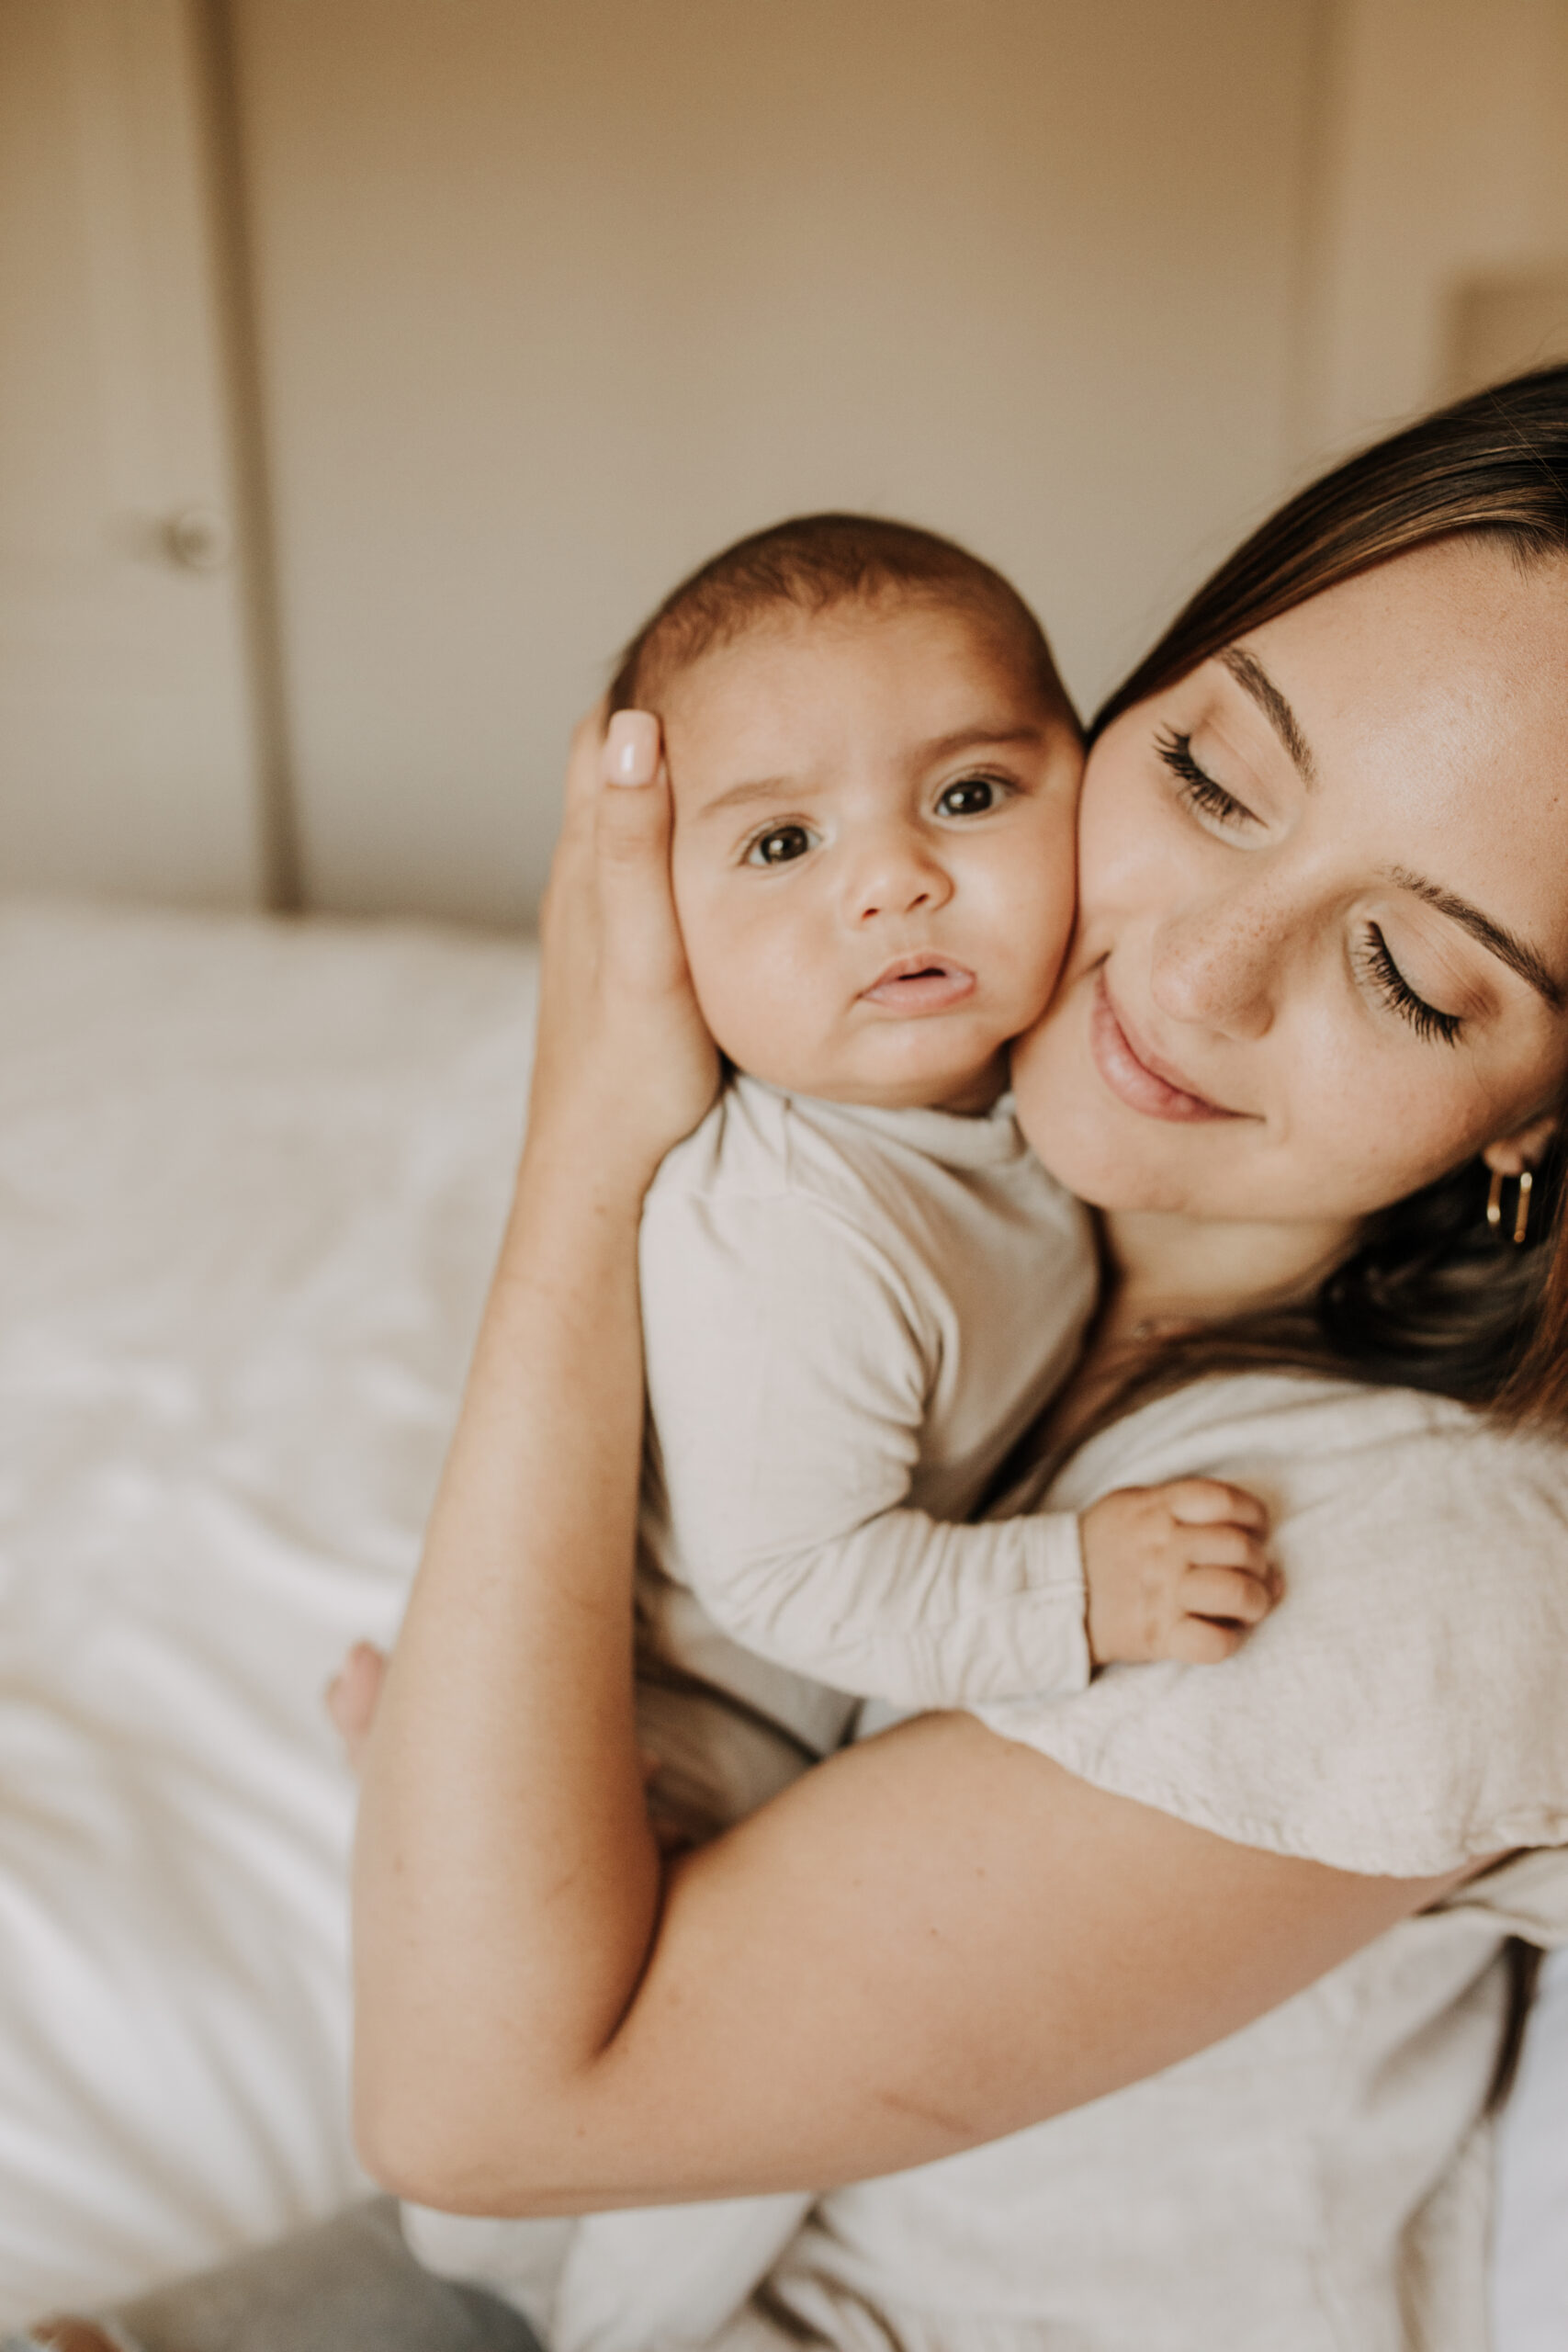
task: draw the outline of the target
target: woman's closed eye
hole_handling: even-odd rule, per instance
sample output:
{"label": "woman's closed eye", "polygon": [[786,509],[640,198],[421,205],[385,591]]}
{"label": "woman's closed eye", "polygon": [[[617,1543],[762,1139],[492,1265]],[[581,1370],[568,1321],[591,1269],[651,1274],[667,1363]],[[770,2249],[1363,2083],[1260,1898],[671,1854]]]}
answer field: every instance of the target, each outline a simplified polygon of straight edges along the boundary
{"label": "woman's closed eye", "polygon": [[743,863],[755,867],[775,868],[797,862],[815,845],[818,838],[808,827],[797,820],[773,824],[751,837],[744,851]]}
{"label": "woman's closed eye", "polygon": [[1371,922],[1357,947],[1355,960],[1360,972],[1386,1005],[1398,1012],[1423,1039],[1438,1039],[1450,1046],[1457,1040],[1463,1023],[1461,1016],[1440,1011],[1420,997],[1410,986],[1395,962],[1381,927]]}
{"label": "woman's closed eye", "polygon": [[1162,730],[1156,738],[1156,753],[1176,778],[1182,800],[1210,820],[1234,830],[1255,825],[1259,821],[1255,813],[1199,764],[1192,752],[1190,734],[1169,729]]}

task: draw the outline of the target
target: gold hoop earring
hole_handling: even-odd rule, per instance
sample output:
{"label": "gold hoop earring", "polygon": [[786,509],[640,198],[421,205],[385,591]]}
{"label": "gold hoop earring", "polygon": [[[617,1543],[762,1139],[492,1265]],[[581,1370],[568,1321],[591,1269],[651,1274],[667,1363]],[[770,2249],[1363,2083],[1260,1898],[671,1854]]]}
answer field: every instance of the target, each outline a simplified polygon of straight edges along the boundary
{"label": "gold hoop earring", "polygon": [[1526,1241],[1529,1229],[1533,1185],[1533,1173],[1528,1167],[1521,1173],[1517,1181],[1517,1191],[1512,1238],[1515,1246],[1522,1246]]}
{"label": "gold hoop earring", "polygon": [[[1533,1186],[1533,1171],[1527,1168],[1519,1173],[1511,1237],[1514,1246],[1523,1246],[1528,1238]],[[1487,1227],[1496,1232],[1503,1223],[1502,1196],[1505,1176],[1502,1170],[1493,1170],[1490,1180],[1485,1214]]]}

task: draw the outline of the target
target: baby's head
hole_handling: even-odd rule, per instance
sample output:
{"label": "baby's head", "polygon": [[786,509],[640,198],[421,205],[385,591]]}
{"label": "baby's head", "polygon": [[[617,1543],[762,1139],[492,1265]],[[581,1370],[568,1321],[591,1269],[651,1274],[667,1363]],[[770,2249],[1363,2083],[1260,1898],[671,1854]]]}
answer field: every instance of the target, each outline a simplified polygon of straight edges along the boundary
{"label": "baby's head", "polygon": [[795,1091],[877,1106],[984,1109],[1004,1084],[1006,1043],[1035,1020],[1052,991],[1073,921],[1075,809],[1082,759],[1079,731],[1035,616],[1001,576],[953,543],[903,524],[832,514],[784,523],[722,552],[675,590],[630,643],[610,692],[611,709],[649,708],[662,723],[675,814],[673,887],[697,996],[718,1046],[739,1069]]}

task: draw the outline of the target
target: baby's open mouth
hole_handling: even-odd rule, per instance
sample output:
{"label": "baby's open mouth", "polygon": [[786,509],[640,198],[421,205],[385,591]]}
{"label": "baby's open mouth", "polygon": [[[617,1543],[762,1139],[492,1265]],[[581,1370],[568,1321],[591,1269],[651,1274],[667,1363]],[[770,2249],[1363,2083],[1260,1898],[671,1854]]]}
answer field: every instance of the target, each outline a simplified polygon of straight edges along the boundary
{"label": "baby's open mouth", "polygon": [[944,956],[916,952],[894,960],[862,994],[862,1001],[882,1005],[907,1014],[946,1011],[974,992],[976,983],[974,972]]}

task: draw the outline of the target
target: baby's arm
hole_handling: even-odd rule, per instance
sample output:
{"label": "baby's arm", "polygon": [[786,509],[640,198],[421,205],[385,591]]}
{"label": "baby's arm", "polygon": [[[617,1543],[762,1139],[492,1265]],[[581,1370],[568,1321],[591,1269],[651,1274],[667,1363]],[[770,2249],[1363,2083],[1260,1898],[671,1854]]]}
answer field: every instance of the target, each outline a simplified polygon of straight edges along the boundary
{"label": "baby's arm", "polygon": [[973,1525],[943,1523],[909,1508],[890,1509],[845,1534],[792,1553],[753,1557],[729,1577],[699,1577],[696,1589],[716,1623],[749,1647],[837,1687],[914,1708],[960,1707],[1021,1695],[1068,1694],[1084,1688],[1094,1667],[1168,1659],[1201,1665],[1228,1658],[1275,1602],[1262,1541],[1265,1515],[1254,1498],[1208,1481],[1185,1480],[1166,1487],[1118,1491],[1083,1515],[1044,1513]]}
{"label": "baby's arm", "polygon": [[[1084,1687],[1095,1664],[1134,1656],[1195,1656],[1204,1641],[1232,1648],[1240,1635],[1166,1608],[1172,1541],[1154,1502],[1087,1515],[1092,1594],[1102,1594],[1099,1626],[1086,1603],[1085,1559],[1076,1516],[1049,1513],[969,1525],[946,1523],[908,1506],[941,1334],[926,1326],[927,1307],[875,1242],[816,1199],[787,1194],[769,1199],[653,1199],[645,1228],[643,1299],[649,1390],[679,1565],[716,1624],[747,1647],[827,1684],[909,1708],[949,1707]],[[1256,1539],[1203,1529],[1197,1558],[1216,1562],[1225,1588],[1190,1587],[1191,1609],[1218,1597],[1225,1617],[1247,1622],[1268,1607],[1265,1587],[1239,1595],[1237,1555]],[[1173,1616],[1189,1648],[1160,1647]],[[1138,1616],[1138,1594],[1158,1600]]]}

